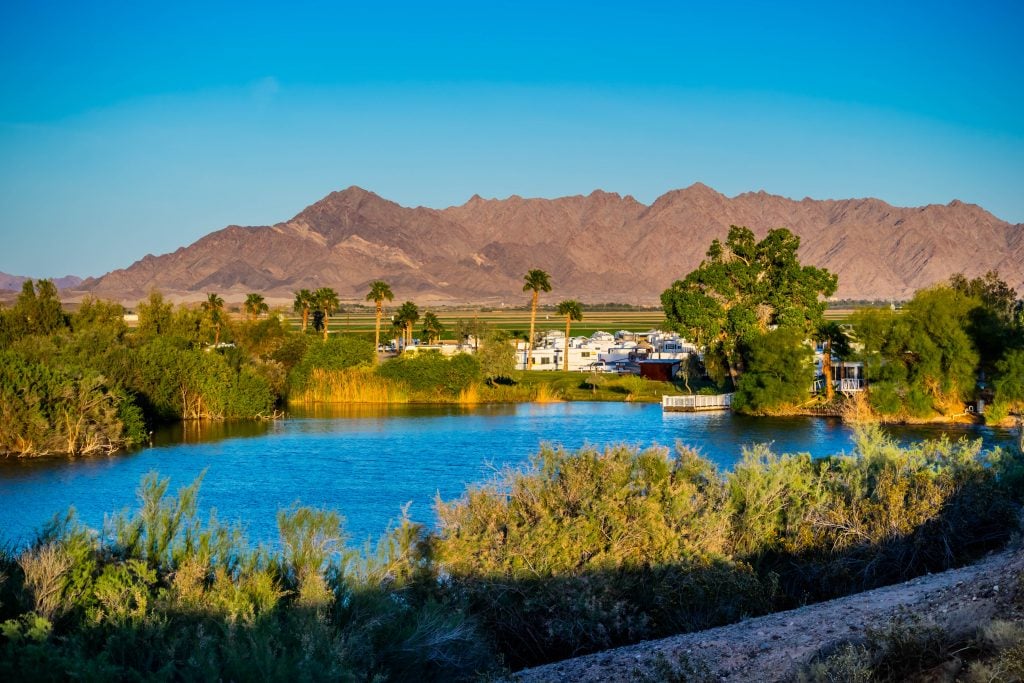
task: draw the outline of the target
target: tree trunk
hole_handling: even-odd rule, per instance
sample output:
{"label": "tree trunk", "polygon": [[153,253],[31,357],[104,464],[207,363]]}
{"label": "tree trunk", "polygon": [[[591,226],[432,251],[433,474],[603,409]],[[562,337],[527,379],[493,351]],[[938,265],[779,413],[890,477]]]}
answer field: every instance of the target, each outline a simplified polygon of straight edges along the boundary
{"label": "tree trunk", "polygon": [[377,353],[379,349],[380,329],[381,320],[383,312],[382,301],[378,300],[376,304],[375,333],[375,358],[378,363],[379,361],[379,357]]}
{"label": "tree trunk", "polygon": [[831,353],[831,341],[826,339],[823,345],[822,365],[822,369],[825,380],[825,384],[826,402],[831,403],[834,398],[834,391],[832,374]]}
{"label": "tree trunk", "polygon": [[303,307],[302,312],[302,332],[305,333],[308,325],[309,309],[308,307]]}
{"label": "tree trunk", "polygon": [[329,323],[329,316],[328,312],[325,308],[323,311],[323,340],[327,341],[328,337]]}
{"label": "tree trunk", "polygon": [[569,340],[570,328],[571,320],[569,314],[566,317],[565,346],[565,352],[563,362],[563,370],[568,373],[569,367],[569,347],[570,349]]}
{"label": "tree trunk", "polygon": [[215,341],[214,346],[215,346],[219,345],[220,331],[221,327],[219,322],[215,324]]}
{"label": "tree trunk", "polygon": [[532,352],[534,347],[535,321],[538,302],[539,292],[535,289],[532,296],[531,319],[527,353],[527,370],[532,370],[533,362],[533,356]]}

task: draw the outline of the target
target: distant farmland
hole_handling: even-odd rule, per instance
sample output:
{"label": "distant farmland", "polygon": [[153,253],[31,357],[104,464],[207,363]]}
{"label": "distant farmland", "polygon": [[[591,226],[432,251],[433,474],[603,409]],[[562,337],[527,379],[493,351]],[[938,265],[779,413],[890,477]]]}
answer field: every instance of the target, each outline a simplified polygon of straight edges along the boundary
{"label": "distant farmland", "polygon": [[[619,330],[642,331],[661,328],[665,321],[664,313],[659,310],[643,311],[599,311],[589,312],[584,310],[584,321],[573,323],[571,333],[575,335],[589,336],[596,331],[601,330],[613,333]],[[459,320],[482,323],[491,329],[499,329],[514,333],[528,334],[531,316],[528,310],[485,311],[420,308],[420,315],[431,309],[439,318],[446,329],[444,339],[453,339]],[[330,320],[331,332],[373,333],[375,322],[374,310],[358,309],[350,312],[333,315]],[[542,310],[537,313],[537,330],[565,330],[565,318],[552,311]],[[389,338],[391,311],[386,311],[382,324],[382,337]],[[294,327],[301,324],[300,316],[289,313],[285,317]],[[414,328],[414,335],[418,337],[421,326],[419,322]]]}

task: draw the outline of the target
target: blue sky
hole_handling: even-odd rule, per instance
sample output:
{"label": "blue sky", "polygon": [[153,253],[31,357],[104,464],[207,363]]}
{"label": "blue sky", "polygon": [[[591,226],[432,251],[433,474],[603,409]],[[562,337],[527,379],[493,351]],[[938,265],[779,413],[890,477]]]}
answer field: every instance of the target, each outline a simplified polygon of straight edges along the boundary
{"label": "blue sky", "polygon": [[445,206],[462,203],[472,195],[552,197],[603,188],[649,202],[665,191],[701,181],[729,195],[760,189],[797,198],[879,197],[897,205],[974,201],[1012,223],[1024,220],[1024,2],[861,2],[838,8],[828,3],[647,3],[639,10],[620,3],[465,2],[307,3],[285,9],[274,3],[29,2],[12,0],[0,7],[0,271],[34,276],[97,275],[152,253],[169,252],[227,224],[267,224],[287,219],[332,190],[357,184],[405,205]]}

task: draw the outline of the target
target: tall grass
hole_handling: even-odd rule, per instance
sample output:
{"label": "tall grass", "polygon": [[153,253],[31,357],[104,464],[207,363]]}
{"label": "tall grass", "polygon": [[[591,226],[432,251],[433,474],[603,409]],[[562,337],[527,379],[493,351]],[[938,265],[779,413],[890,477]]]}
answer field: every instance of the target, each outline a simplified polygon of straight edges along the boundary
{"label": "tall grass", "polygon": [[375,404],[394,403],[405,403],[409,401],[408,391],[400,384],[379,376],[368,368],[359,367],[334,370],[315,368],[310,370],[304,388],[293,393],[289,398],[290,403],[371,403]]}

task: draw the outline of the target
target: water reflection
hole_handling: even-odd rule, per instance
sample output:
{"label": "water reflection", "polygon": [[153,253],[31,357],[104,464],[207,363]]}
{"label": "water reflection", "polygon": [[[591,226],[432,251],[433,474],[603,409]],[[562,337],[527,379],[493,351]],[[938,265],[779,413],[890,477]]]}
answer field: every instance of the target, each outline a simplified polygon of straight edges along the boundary
{"label": "water reflection", "polygon": [[276,423],[270,420],[193,420],[166,425],[156,430],[152,436],[152,445],[157,447],[178,444],[197,444],[214,442],[226,439],[259,437],[268,433]]}

